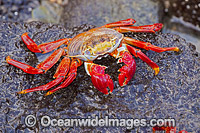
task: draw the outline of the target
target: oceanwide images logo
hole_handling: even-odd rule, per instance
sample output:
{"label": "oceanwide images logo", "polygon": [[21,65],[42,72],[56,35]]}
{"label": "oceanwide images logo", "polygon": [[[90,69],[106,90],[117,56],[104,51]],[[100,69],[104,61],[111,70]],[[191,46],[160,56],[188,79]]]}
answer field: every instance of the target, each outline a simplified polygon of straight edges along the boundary
{"label": "oceanwide images logo", "polygon": [[[94,117],[89,116],[86,118],[79,118],[61,119],[63,118],[58,119],[54,119],[49,116],[42,116],[41,119],[37,120],[35,116],[33,115],[29,115],[25,118],[25,122],[26,126],[31,127],[35,126],[37,122],[38,123],[39,122],[40,125],[44,127],[51,127],[49,126],[56,127],[97,127],[126,127],[127,129],[131,129],[135,127],[149,127],[160,126],[160,127],[164,126],[168,126],[175,127],[175,119],[153,119],[149,120],[145,119],[128,119],[130,118],[125,119],[121,118],[120,119],[114,118],[110,118],[107,116],[104,117],[106,118],[99,118],[98,116],[94,116]],[[167,124],[167,125],[164,124],[168,123]]]}
{"label": "oceanwide images logo", "polygon": [[89,116],[89,117],[85,119],[58,119],[60,120],[54,119],[50,119],[50,117],[48,116],[43,116],[41,120],[41,125],[45,127],[52,126],[61,126],[72,127],[76,126],[77,127],[81,126],[88,127],[112,127],[110,126],[119,127],[127,127],[127,129],[130,129],[134,127],[135,126],[145,126],[146,123],[144,118],[140,121],[139,119],[109,119],[108,115],[107,117],[106,115],[104,119],[100,118],[99,119],[97,115],[94,119]]}

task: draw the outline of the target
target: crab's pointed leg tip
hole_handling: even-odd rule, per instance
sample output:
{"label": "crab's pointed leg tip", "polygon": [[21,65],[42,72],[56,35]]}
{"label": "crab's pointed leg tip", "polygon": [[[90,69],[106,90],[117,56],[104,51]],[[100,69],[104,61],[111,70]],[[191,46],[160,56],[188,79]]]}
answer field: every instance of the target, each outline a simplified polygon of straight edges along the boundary
{"label": "crab's pointed leg tip", "polygon": [[109,93],[104,93],[105,95],[109,95]]}
{"label": "crab's pointed leg tip", "polygon": [[163,25],[162,23],[156,23],[155,25],[154,23],[155,29],[155,31],[160,31],[162,29]]}
{"label": "crab's pointed leg tip", "polygon": [[27,93],[26,90],[23,90],[16,93],[20,94],[26,94]]}
{"label": "crab's pointed leg tip", "polygon": [[162,23],[157,23],[157,26],[160,30],[164,25]]}
{"label": "crab's pointed leg tip", "polygon": [[127,85],[126,83],[122,83],[124,84],[120,87],[123,87]]}
{"label": "crab's pointed leg tip", "polygon": [[160,70],[159,71],[159,67],[155,67],[157,68],[154,68],[155,74],[156,76],[158,74]]}
{"label": "crab's pointed leg tip", "polygon": [[21,35],[24,36],[28,35],[28,32],[26,32]]}
{"label": "crab's pointed leg tip", "polygon": [[179,48],[177,47],[175,47],[174,51],[179,52]]}
{"label": "crab's pointed leg tip", "polygon": [[177,47],[170,47],[165,49],[167,50],[165,51],[172,51],[179,52],[181,50]]}
{"label": "crab's pointed leg tip", "polygon": [[7,56],[6,59],[7,63],[10,59],[10,56]]}
{"label": "crab's pointed leg tip", "polygon": [[50,91],[46,93],[45,96],[51,95],[53,92],[50,92]]}

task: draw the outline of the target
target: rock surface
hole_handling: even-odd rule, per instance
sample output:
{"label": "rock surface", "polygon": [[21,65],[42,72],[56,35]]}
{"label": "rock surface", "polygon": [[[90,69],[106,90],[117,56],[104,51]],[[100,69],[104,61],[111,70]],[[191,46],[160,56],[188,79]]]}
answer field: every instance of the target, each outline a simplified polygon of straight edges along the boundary
{"label": "rock surface", "polygon": [[199,39],[200,33],[200,15],[199,17],[200,9],[200,1],[179,0],[160,0],[160,6],[163,7],[159,9],[162,10],[158,13],[162,13],[159,18],[159,22],[163,23],[165,26],[162,30],[162,32],[176,34],[180,36],[189,42],[190,42],[196,46],[198,52],[200,52],[200,37]]}
{"label": "rock surface", "polygon": [[101,26],[107,23],[109,23],[129,18],[133,18],[138,22],[134,25],[141,25],[150,24],[158,22],[158,15],[159,3],[158,1],[140,0],[141,1],[135,0],[100,0],[102,1],[96,0],[73,0],[75,1],[70,1],[65,7],[64,5],[64,10],[63,14],[61,18],[61,23],[65,23],[65,27],[72,27],[77,26],[83,24],[89,24],[97,26]]}
{"label": "rock surface", "polygon": [[165,16],[166,15],[170,15],[170,16],[174,15],[175,16],[180,17],[186,22],[192,23],[193,24],[199,27],[200,27],[200,15],[199,17],[200,9],[200,1],[196,0],[198,1],[181,0],[160,0],[162,4],[164,7]]}
{"label": "rock surface", "polygon": [[[155,35],[151,34],[125,34],[137,39],[150,42],[161,47],[178,46],[182,51],[178,53],[172,52],[157,53],[150,51],[143,51],[146,55],[160,66],[160,73],[155,77],[152,69],[139,59],[136,59],[137,65],[137,70],[131,82],[126,87],[119,87],[117,80],[117,70],[121,66],[116,64],[116,60],[111,57],[104,58],[95,62],[108,66],[107,73],[110,74],[115,84],[115,88],[112,94],[107,96],[99,92],[93,86],[91,82],[90,77],[86,74],[83,66],[79,67],[76,80],[69,86],[52,95],[45,97],[45,92],[36,92],[23,95],[16,94],[17,91],[45,84],[53,79],[53,75],[58,63],[45,74],[41,75],[33,75],[27,74],[20,70],[10,65],[5,62],[5,57],[9,55],[16,60],[23,62],[35,67],[41,61],[47,57],[50,53],[43,55],[39,54],[35,54],[29,51],[21,40],[20,35],[25,32],[29,32],[30,37],[38,44],[55,40],[66,37],[72,37],[93,27],[89,25],[84,25],[66,30],[62,27],[58,25],[53,25],[36,22],[22,24],[7,22],[0,25],[0,78],[0,113],[0,131],[5,132],[18,131],[31,132],[47,132],[51,131],[55,132],[62,131],[77,132],[102,131],[123,132],[127,131],[138,132],[145,131],[143,132],[151,131],[151,127],[134,127],[128,130],[126,127],[66,127],[45,127],[41,126],[40,119],[46,115],[56,119],[77,118],[88,118],[88,116],[94,117],[96,115],[104,119],[106,115],[112,118],[145,118],[149,119],[154,118],[175,118],[176,122],[177,130],[186,130],[189,132],[199,132],[199,120],[200,108],[199,94],[200,78],[199,74],[200,70],[200,56],[195,50],[195,46],[186,42],[184,39],[176,35],[159,33]],[[25,126],[24,118],[30,114],[36,116],[37,120],[35,127],[29,127]]]}
{"label": "rock surface", "polygon": [[31,11],[35,8],[40,5],[39,2],[41,0],[33,0],[35,1],[31,0],[0,0],[0,20],[7,21],[23,21],[21,22],[28,21],[30,18],[31,20]]}

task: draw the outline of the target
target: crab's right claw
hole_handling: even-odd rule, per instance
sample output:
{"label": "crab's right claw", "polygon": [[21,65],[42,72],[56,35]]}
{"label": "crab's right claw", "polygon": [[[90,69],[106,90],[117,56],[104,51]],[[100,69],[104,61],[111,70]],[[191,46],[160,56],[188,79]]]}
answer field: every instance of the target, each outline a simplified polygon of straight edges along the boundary
{"label": "crab's right claw", "polygon": [[118,77],[119,82],[120,86],[123,86],[127,84],[132,78],[135,72],[136,68],[136,63],[134,59],[130,53],[129,52],[125,52],[122,56],[118,61],[118,63],[121,63],[122,62],[126,64],[121,68],[118,70],[121,72]]}
{"label": "crab's right claw", "polygon": [[[85,62],[85,67],[86,71],[91,77],[92,82],[96,89],[97,89],[101,92],[107,95],[107,94],[112,93],[113,89],[114,89],[114,85],[112,80],[108,74],[105,74],[105,71],[106,67],[104,66],[98,65],[93,63],[89,63]],[[108,90],[109,88],[109,92]]]}
{"label": "crab's right claw", "polygon": [[97,74],[93,73],[92,75],[91,73],[91,79],[94,86],[101,92],[105,94],[109,94],[108,89],[107,91],[107,86],[110,90],[110,93],[112,93],[114,86],[113,82],[109,75],[107,74]]}

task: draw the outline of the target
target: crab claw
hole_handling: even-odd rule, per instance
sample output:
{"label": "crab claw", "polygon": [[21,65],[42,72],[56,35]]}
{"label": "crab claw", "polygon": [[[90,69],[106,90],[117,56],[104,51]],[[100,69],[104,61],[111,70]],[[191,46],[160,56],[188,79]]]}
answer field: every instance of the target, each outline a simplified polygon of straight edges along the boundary
{"label": "crab claw", "polygon": [[124,53],[120,59],[119,58],[118,63],[121,63],[122,62],[126,64],[121,68],[118,70],[121,72],[118,77],[119,82],[120,86],[123,86],[127,84],[132,78],[135,72],[136,68],[136,63],[134,59],[130,53],[128,52],[124,52]]}
{"label": "crab claw", "polygon": [[[92,82],[96,89],[97,89],[101,92],[105,94],[107,94],[112,93],[114,86],[113,82],[109,75],[104,73],[106,72],[105,71],[106,67],[104,66],[98,65],[93,63],[89,63],[85,62],[85,67],[86,71],[91,77]],[[108,88],[109,90],[111,92],[108,92]]]}

